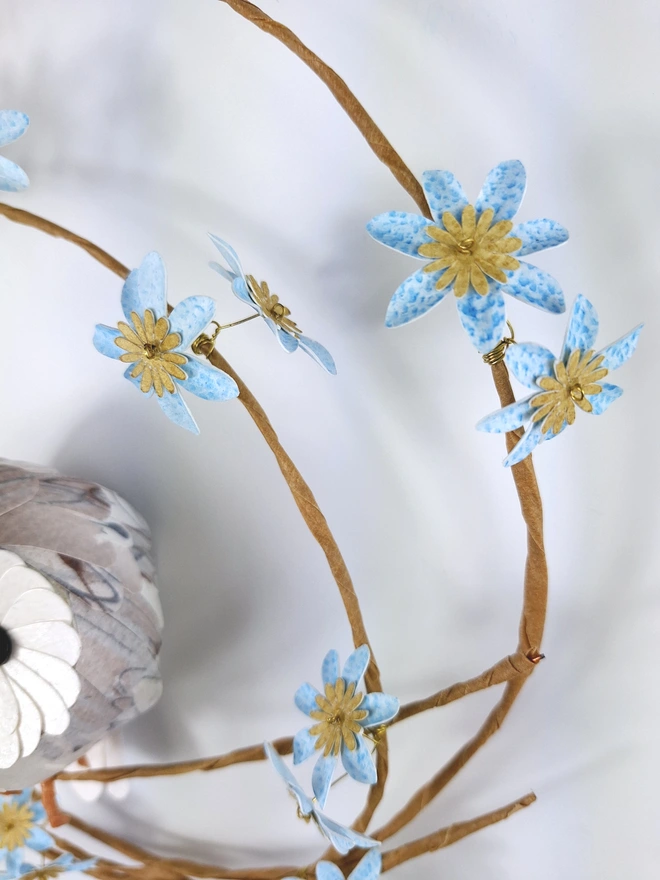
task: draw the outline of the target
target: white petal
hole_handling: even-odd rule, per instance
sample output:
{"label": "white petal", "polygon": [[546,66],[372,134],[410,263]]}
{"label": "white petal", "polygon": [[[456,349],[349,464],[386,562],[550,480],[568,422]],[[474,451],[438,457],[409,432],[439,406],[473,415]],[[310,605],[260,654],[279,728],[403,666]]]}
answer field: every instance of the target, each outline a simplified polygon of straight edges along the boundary
{"label": "white petal", "polygon": [[39,709],[43,719],[43,729],[45,733],[56,736],[61,734],[68,728],[70,721],[69,713],[61,698],[47,682],[30,669],[18,661],[12,658],[4,667],[6,673],[10,679],[18,684],[33,700]]}
{"label": "white petal", "polygon": [[0,623],[5,629],[10,630],[33,623],[56,621],[72,622],[72,613],[68,603],[57,595],[53,590],[39,589],[34,589],[25,593],[16,600],[4,617],[0,618]]}
{"label": "white petal", "polygon": [[15,733],[6,738],[0,738],[0,770],[7,769],[13,766],[20,757],[20,743],[18,733]]}
{"label": "white petal", "polygon": [[34,671],[54,688],[68,708],[74,704],[80,694],[81,686],[79,676],[68,664],[58,658],[24,648],[19,648],[16,653],[16,659]]}
{"label": "white petal", "polygon": [[21,558],[15,554],[5,550],[0,550],[0,578],[4,575],[6,571],[15,566],[24,566],[25,564]]}
{"label": "white petal", "polygon": [[29,591],[37,589],[52,589],[50,583],[38,572],[25,566],[13,566],[0,579],[0,619],[4,618],[5,614],[18,598]]}
{"label": "white petal", "polygon": [[81,641],[76,631],[68,624],[58,621],[31,624],[11,630],[11,636],[17,645],[57,657],[74,666],[79,658],[81,650]]}
{"label": "white petal", "polygon": [[40,741],[43,725],[42,716],[36,704],[20,686],[14,684],[14,692],[19,704],[21,716],[18,732],[21,744],[21,756],[26,757],[32,754],[36,749]]}
{"label": "white petal", "polygon": [[0,738],[8,737],[14,733],[18,726],[20,718],[19,707],[11,684],[4,673],[0,668]]}

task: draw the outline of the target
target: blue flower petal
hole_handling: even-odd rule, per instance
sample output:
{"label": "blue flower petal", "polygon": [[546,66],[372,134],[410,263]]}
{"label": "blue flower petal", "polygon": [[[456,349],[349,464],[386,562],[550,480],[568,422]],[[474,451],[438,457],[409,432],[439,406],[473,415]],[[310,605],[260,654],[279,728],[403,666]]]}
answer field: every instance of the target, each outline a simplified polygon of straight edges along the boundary
{"label": "blue flower petal", "polygon": [[569,234],[565,227],[555,221],[544,218],[526,221],[515,226],[509,234],[522,240],[522,246],[514,255],[519,257],[561,245],[568,240]]}
{"label": "blue flower petal", "polygon": [[103,355],[115,359],[119,359],[124,352],[113,341],[122,335],[116,328],[112,328],[98,323],[95,328],[93,343],[97,351]]}
{"label": "blue flower petal", "polygon": [[314,767],[312,775],[312,788],[317,801],[321,809],[325,806],[331,783],[332,778],[337,764],[337,757],[333,755],[326,757],[321,754]]}
{"label": "blue flower petal", "polygon": [[344,876],[340,869],[333,863],[325,861],[318,861],[316,868],[316,876],[317,880],[344,880]]}
{"label": "blue flower petal", "polygon": [[[243,277],[236,277],[232,283],[232,290],[237,297],[246,304],[251,306],[256,311],[261,313],[261,311],[254,301],[251,296],[245,280]],[[220,272],[221,267],[217,264],[212,263],[208,265]]]}
{"label": "blue flower petal", "polygon": [[315,752],[315,745],[318,737],[312,736],[307,728],[298,732],[294,738],[293,745],[293,757],[294,765],[300,764],[309,758]]}
{"label": "blue flower petal", "polygon": [[455,298],[462,325],[468,334],[472,343],[481,354],[492,351],[501,340],[503,336],[506,322],[505,305],[501,290],[497,288],[491,288],[492,292],[484,296],[470,290],[464,296]]}
{"label": "blue flower petal", "polygon": [[604,359],[601,366],[611,371],[617,369],[630,358],[636,349],[640,333],[644,325],[641,324],[632,331],[617,341],[603,349],[598,353],[604,355]]}
{"label": "blue flower petal", "polygon": [[188,378],[182,382],[185,390],[205,400],[226,400],[236,398],[239,394],[239,390],[234,380],[225,372],[193,358],[189,358],[188,362],[181,366]]}
{"label": "blue flower petal", "polygon": [[[38,824],[45,822],[47,816],[46,811],[42,803],[38,801],[36,801],[30,804],[33,821]],[[32,798],[32,789],[24,789],[17,797],[15,802],[20,806],[30,803]]]}
{"label": "blue flower petal", "polygon": [[413,257],[424,259],[418,252],[421,245],[432,240],[424,231],[433,222],[425,217],[410,213],[391,211],[379,215],[371,219],[366,227],[368,232],[375,240],[388,247]]}
{"label": "blue flower petal", "polygon": [[178,391],[173,394],[165,392],[162,397],[156,397],[161,408],[168,418],[181,427],[195,434],[199,434],[199,429],[193,417]]}
{"label": "blue flower petal", "polygon": [[435,286],[441,275],[441,272],[425,272],[424,269],[420,269],[404,281],[395,292],[389,304],[384,324],[389,328],[401,326],[419,318],[440,302],[447,294],[447,290],[437,290]]}
{"label": "blue flower petal", "polygon": [[572,308],[566,332],[564,344],[562,351],[562,360],[566,363],[572,351],[578,349],[584,352],[593,349],[599,326],[598,316],[592,303],[582,295],[578,295]]}
{"label": "blue flower petal", "polygon": [[424,172],[422,178],[422,185],[430,207],[432,215],[437,224],[442,225],[442,215],[446,212],[450,212],[457,220],[462,213],[464,207],[468,204],[468,200],[461,185],[452,173],[448,171],[437,170]]}
{"label": "blue flower petal", "polygon": [[352,778],[361,783],[372,785],[377,781],[377,772],[369,749],[363,736],[356,736],[357,748],[351,751],[347,748],[346,744],[342,740],[341,754],[343,766]]}
{"label": "blue flower petal", "polygon": [[225,241],[214,235],[209,232],[209,237],[212,242],[225,259],[229,267],[229,271],[218,263],[212,264],[213,268],[229,281],[233,281],[235,277],[242,277],[244,273],[239,258],[235,250]]}
{"label": "blue flower petal", "polygon": [[493,208],[495,212],[493,223],[502,220],[510,220],[517,212],[524,196],[526,185],[526,174],[523,164],[518,160],[509,160],[499,164],[489,172],[474,207],[479,214],[488,208]]}
{"label": "blue flower petal", "polygon": [[349,876],[348,880],[376,880],[380,873],[382,868],[382,857],[380,848],[369,850]]}
{"label": "blue flower petal", "polygon": [[359,705],[360,711],[365,710],[369,713],[364,720],[359,722],[363,727],[368,728],[389,722],[397,715],[400,707],[399,700],[393,696],[383,693],[377,692],[367,694]]}
{"label": "blue flower petal", "polygon": [[599,415],[605,412],[613,402],[623,394],[623,389],[619,386],[608,383],[599,382],[598,384],[603,388],[602,392],[594,395],[587,395],[587,398],[592,405],[593,409],[591,414],[595,415]]}
{"label": "blue flower petal", "polygon": [[29,118],[26,114],[19,111],[11,110],[0,110],[0,148],[14,141],[24,134],[29,125]]}
{"label": "blue flower petal", "polygon": [[0,190],[8,192],[18,192],[23,190],[29,186],[29,179],[26,173],[20,166],[4,157],[0,155]]}
{"label": "blue flower petal", "polygon": [[203,296],[192,296],[185,299],[176,305],[169,316],[171,332],[179,333],[181,337],[181,344],[177,347],[184,350],[190,347],[193,341],[198,337],[213,318],[215,311],[215,301],[209,297]]}
{"label": "blue flower petal", "polygon": [[556,359],[553,353],[545,347],[535,343],[512,344],[506,352],[505,361],[507,366],[519,382],[530,388],[536,387],[537,380],[541,377],[554,375],[554,366]]}
{"label": "blue flower petal", "polygon": [[529,404],[530,400],[537,394],[535,394],[509,405],[486,416],[479,421],[476,426],[477,430],[490,433],[505,433],[516,429],[520,427],[533,416],[534,409]]}
{"label": "blue flower petal", "polygon": [[341,674],[347,685],[353,682],[357,684],[363,676],[369,663],[370,657],[370,651],[367,645],[362,645],[353,652],[348,658]]}
{"label": "blue flower petal", "polygon": [[306,816],[315,813],[314,805],[285,763],[279,754],[274,748],[271,743],[264,743],[264,752],[276,771],[284,781],[290,793],[294,796],[298,803],[301,813]]}
{"label": "blue flower petal", "polygon": [[127,321],[131,321],[131,312],[136,312],[141,318],[148,308],[152,311],[156,320],[167,315],[166,290],[166,273],[164,264],[159,254],[153,251],[145,257],[139,268],[132,271],[124,283],[121,299],[122,308]]}
{"label": "blue flower petal", "polygon": [[323,684],[330,684],[334,686],[337,680],[340,676],[339,659],[338,652],[333,649],[328,652],[323,661],[322,666],[322,678]]}
{"label": "blue flower petal", "polygon": [[36,851],[42,851],[54,846],[53,838],[43,828],[38,825],[33,825],[31,828],[28,836],[26,842],[27,847]]}
{"label": "blue flower petal", "polygon": [[300,348],[304,351],[317,363],[332,375],[336,375],[337,371],[334,360],[331,355],[323,345],[305,336],[301,336],[299,339]]}
{"label": "blue flower petal", "polygon": [[304,713],[309,716],[312,711],[317,711],[319,708],[316,699],[321,693],[309,683],[305,683],[299,687],[295,694],[294,699],[295,705]]}
{"label": "blue flower petal", "polygon": [[12,880],[20,875],[24,866],[22,863],[22,850],[18,849],[10,851],[0,849],[0,857],[4,856],[6,868],[6,874],[0,876],[4,880]]}
{"label": "blue flower petal", "polygon": [[503,288],[504,292],[526,303],[551,313],[558,314],[565,311],[565,302],[562,290],[557,281],[548,273],[528,263],[521,261],[519,269],[504,272],[508,278],[506,284]]}
{"label": "blue flower petal", "polygon": [[313,814],[320,830],[338,852],[343,855],[355,847],[364,848],[379,847],[379,841],[370,838],[334,821],[318,810],[315,810]]}
{"label": "blue flower petal", "polygon": [[536,447],[539,443],[548,438],[548,434],[543,434],[542,429],[542,423],[540,422],[530,426],[529,430],[523,436],[503,462],[505,467],[518,463],[528,456]]}
{"label": "blue flower petal", "polygon": [[132,377],[131,373],[135,366],[135,364],[130,364],[127,368],[124,373],[124,378],[130,382],[147,398],[153,396],[154,392],[153,386],[148,392],[142,392],[140,385],[141,383],[141,376],[135,377],[137,378]]}

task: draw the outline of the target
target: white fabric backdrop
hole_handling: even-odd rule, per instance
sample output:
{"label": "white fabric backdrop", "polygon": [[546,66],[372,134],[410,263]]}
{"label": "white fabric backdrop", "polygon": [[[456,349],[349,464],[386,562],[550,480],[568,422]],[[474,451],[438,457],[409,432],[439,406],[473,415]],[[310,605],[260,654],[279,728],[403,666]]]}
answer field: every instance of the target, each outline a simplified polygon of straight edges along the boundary
{"label": "white fabric backdrop", "polygon": [[[0,105],[27,110],[33,121],[27,137],[4,151],[31,174],[32,189],[8,200],[86,235],[131,267],[156,248],[169,266],[171,302],[195,293],[216,296],[224,321],[242,317],[241,305],[205,263],[214,256],[206,231],[229,238],[252,270],[282,296],[303,329],[334,352],[340,374],[333,380],[302,354],[287,357],[262,325],[250,324],[223,335],[223,351],[260,399],[320,501],[354,576],[387,690],[407,701],[479,672],[515,647],[525,546],[511,475],[502,469],[503,439],[474,432],[473,423],[497,406],[488,371],[466,340],[450,301],[408,328],[386,332],[382,323],[389,296],[413,265],[369,240],[363,224],[383,209],[412,210],[412,202],[370,151],[321,83],[289,52],[215,0],[0,0]],[[658,112],[660,7],[650,1],[526,3],[348,0],[266,0],[265,10],[283,21],[342,74],[414,171],[450,167],[474,196],[494,163],[518,156],[527,166],[529,187],[520,217],[552,216],[571,229],[570,244],[536,260],[561,280],[569,300],[582,291],[598,304],[603,344],[646,320],[638,354],[618,375],[626,394],[602,419],[584,419],[536,456],[545,509],[552,586],[544,661],[501,731],[396,843],[496,807],[534,789],[539,803],[514,818],[397,872],[405,879],[430,871],[457,878],[657,878],[660,703],[657,684],[659,630],[657,421],[651,372],[658,330],[660,116]],[[207,755],[296,731],[304,722],[291,701],[299,682],[318,679],[321,656],[334,645],[346,656],[351,642],[334,585],[265,444],[239,404],[192,403],[203,433],[197,439],[173,427],[90,346],[93,324],[117,320],[119,280],[73,247],[2,221],[0,235],[2,455],[49,464],[118,489],[149,519],[157,545],[168,634],[162,660],[167,690],[159,707],[125,732],[126,761],[160,761]],[[312,860],[321,850],[315,831],[300,822],[271,769],[259,763],[203,776],[136,782],[122,806],[105,798],[89,811],[94,821],[170,852],[239,865]],[[390,788],[375,820],[383,821],[474,732],[498,695],[491,690],[393,729]],[[559,347],[565,322],[508,301],[517,336]],[[359,810],[365,791],[347,781],[336,789],[334,813],[347,821]]]}

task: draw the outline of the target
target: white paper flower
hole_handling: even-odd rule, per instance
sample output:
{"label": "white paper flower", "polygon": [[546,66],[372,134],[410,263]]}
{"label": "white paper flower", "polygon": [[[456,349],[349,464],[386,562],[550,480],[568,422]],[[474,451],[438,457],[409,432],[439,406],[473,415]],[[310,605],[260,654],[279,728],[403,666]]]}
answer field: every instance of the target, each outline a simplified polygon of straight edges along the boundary
{"label": "white paper flower", "polygon": [[48,579],[24,564],[20,557],[0,549],[0,770],[12,767],[19,759],[33,753],[44,735],[61,735],[70,724],[69,709],[77,699],[81,688],[80,679],[74,668],[81,653],[81,640],[72,625],[73,617],[68,603],[59,596]]}

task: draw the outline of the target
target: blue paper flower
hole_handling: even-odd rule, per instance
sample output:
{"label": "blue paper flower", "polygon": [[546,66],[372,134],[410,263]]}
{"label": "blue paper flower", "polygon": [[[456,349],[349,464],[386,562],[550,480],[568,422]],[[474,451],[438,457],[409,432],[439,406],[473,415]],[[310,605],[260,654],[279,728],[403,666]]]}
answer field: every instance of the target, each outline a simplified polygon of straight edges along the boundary
{"label": "blue paper flower", "polygon": [[554,221],[542,219],[523,222],[514,227],[511,221],[520,206],[526,186],[526,173],[521,161],[511,160],[499,164],[488,175],[474,206],[470,204],[460,184],[450,171],[428,171],[423,174],[423,186],[434,220],[415,214],[394,211],[378,215],[367,224],[367,231],[380,243],[410,256],[430,262],[403,282],[392,297],[386,316],[386,327],[400,326],[420,317],[441,301],[449,291],[454,291],[460,319],[474,346],[482,353],[490,352],[503,337],[506,319],[503,293],[549,312],[560,313],[565,310],[563,293],[557,282],[547,273],[519,259],[523,256],[561,244],[569,238],[566,229]]}
{"label": "blue paper flower", "polygon": [[80,873],[85,873],[95,867],[98,859],[76,860],[73,855],[67,853],[50,862],[41,866],[24,863],[18,864],[15,859],[8,860],[6,873],[0,876],[4,880],[49,880],[73,871]]}
{"label": "blue paper flower", "polygon": [[365,849],[378,846],[379,842],[357,832],[332,820],[316,808],[312,799],[308,797],[281,757],[270,743],[265,743],[264,748],[265,752],[275,769],[284,781],[290,794],[294,797],[298,805],[299,815],[303,818],[313,821],[323,835],[339,853],[344,854],[357,847]]}
{"label": "blue paper flower", "polygon": [[377,779],[376,769],[368,747],[364,740],[364,731],[387,723],[399,712],[399,702],[395,697],[381,693],[364,694],[356,690],[370,660],[369,648],[364,644],[350,655],[340,676],[338,653],[333,649],[325,656],[322,666],[323,695],[310,684],[303,684],[294,695],[297,707],[317,722],[310,728],[299,731],[294,738],[294,764],[298,764],[310,757],[316,750],[320,752],[312,777],[313,791],[320,805],[324,807],[334,772],[340,755],[345,769],[354,780],[373,785]]}
{"label": "blue paper flower", "polygon": [[[377,880],[381,872],[382,866],[382,857],[380,849],[370,849],[349,875],[347,880]],[[317,880],[344,880],[344,876],[342,872],[335,863],[324,861],[318,861],[316,868],[316,876]],[[299,878],[287,877],[282,880],[299,880]]]}
{"label": "blue paper flower", "polygon": [[[27,115],[21,112],[12,110],[0,110],[0,148],[16,140],[23,135],[29,125],[29,119]],[[4,157],[0,156],[0,190],[11,192],[21,191],[29,185],[28,177],[21,167]]]}
{"label": "blue paper flower", "polygon": [[285,351],[292,353],[299,349],[303,350],[329,373],[336,375],[336,365],[331,355],[324,346],[304,335],[290,317],[290,310],[280,302],[276,295],[271,294],[266,281],[259,284],[253,276],[245,275],[238,256],[232,247],[226,242],[214,235],[210,234],[210,239],[223,256],[229,268],[212,261],[208,265],[229,281],[237,298],[254,310],[262,317]]}
{"label": "blue paper flower", "polygon": [[160,256],[155,252],[147,255],[139,268],[132,271],[123,286],[121,304],[127,322],[118,322],[118,329],[98,324],[93,341],[96,348],[103,355],[130,364],[123,375],[149,397],[155,391],[160,408],[176,424],[196,434],[200,432],[178,389],[182,388],[205,400],[225,400],[238,397],[238,386],[228,374],[184,353],[213,318],[215,307],[214,301],[208,297],[192,296],[179,303],[168,316],[167,312],[165,267]]}
{"label": "blue paper flower", "polygon": [[46,823],[46,814],[41,802],[32,800],[32,792],[29,788],[16,795],[0,795],[0,858],[6,859],[9,864],[15,864],[17,855],[24,847],[40,852],[54,845],[53,839],[45,830],[42,825]]}
{"label": "blue paper flower", "polygon": [[598,330],[598,317],[592,304],[580,294],[574,304],[567,330],[561,356],[558,360],[547,348],[534,343],[513,344],[506,353],[506,364],[521,383],[534,390],[532,394],[482,419],[477,425],[478,430],[496,433],[511,432],[527,423],[526,433],[503,462],[505,466],[513,465],[527,457],[539,443],[556,436],[575,420],[576,408],[595,415],[601,415],[624,392],[619,386],[603,382],[603,378],[626,362],[635,351],[643,324],[597,353],[593,349]]}

